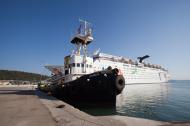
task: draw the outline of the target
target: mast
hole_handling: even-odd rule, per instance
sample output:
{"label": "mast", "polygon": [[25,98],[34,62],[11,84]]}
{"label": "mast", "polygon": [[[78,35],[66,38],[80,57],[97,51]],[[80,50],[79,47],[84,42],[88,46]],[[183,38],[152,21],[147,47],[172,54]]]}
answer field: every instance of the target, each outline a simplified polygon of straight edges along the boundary
{"label": "mast", "polygon": [[93,41],[92,32],[91,24],[88,22],[84,20],[79,19],[80,24],[78,29],[77,30],[76,34],[74,36],[71,41],[71,43],[76,45],[77,48],[75,52],[76,55],[81,55],[81,47],[82,49],[83,55],[83,59],[84,67],[83,72],[86,73],[86,69],[87,53],[87,45],[91,43]]}

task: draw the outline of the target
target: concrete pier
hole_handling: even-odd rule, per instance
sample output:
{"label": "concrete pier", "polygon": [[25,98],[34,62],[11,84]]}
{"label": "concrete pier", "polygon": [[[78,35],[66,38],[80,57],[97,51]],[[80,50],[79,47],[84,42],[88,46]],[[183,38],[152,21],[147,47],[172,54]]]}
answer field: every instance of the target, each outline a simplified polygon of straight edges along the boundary
{"label": "concrete pier", "polygon": [[33,86],[12,86],[2,87],[1,85],[0,90],[0,125],[3,126],[172,126],[170,125],[178,126],[183,125],[187,126],[190,125],[189,123],[170,123],[137,118],[121,116],[92,116],[77,109],[66,103],[46,94],[36,90]]}
{"label": "concrete pier", "polygon": [[36,95],[34,90],[32,90],[32,87],[24,86],[20,87],[20,86],[8,86],[4,87],[0,87],[0,126],[56,126],[56,122],[55,121],[52,117],[49,111],[44,106]]}

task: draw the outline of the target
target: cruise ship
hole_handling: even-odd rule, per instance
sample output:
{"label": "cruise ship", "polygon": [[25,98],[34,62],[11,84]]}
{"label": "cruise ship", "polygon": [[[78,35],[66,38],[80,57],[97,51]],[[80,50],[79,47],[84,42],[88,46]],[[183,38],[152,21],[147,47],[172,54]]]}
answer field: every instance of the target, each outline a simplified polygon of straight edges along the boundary
{"label": "cruise ship", "polygon": [[93,40],[91,24],[85,21],[81,20],[80,21],[80,25],[71,41],[71,43],[75,45],[77,50],[73,50],[72,53],[64,58],[64,66],[44,66],[48,69],[53,73],[52,80],[56,82],[57,80],[61,83],[66,83],[77,79],[84,75],[108,69],[112,69],[116,68],[119,70],[119,74],[123,75],[123,76],[125,80],[125,84],[131,84],[160,83],[167,82],[170,78],[169,71],[158,65],[144,62],[144,60],[150,56],[147,55],[140,57],[139,56],[137,61],[135,61],[126,57],[112,55],[103,53],[98,50],[96,51],[91,55],[89,55],[87,51],[87,47]]}

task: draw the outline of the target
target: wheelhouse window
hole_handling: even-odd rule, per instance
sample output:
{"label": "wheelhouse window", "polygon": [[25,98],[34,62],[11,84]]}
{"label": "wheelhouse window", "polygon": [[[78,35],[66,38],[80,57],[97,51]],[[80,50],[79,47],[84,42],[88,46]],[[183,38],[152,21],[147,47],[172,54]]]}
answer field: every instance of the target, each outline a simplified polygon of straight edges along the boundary
{"label": "wheelhouse window", "polygon": [[90,68],[92,68],[92,65],[89,65]]}
{"label": "wheelhouse window", "polygon": [[65,70],[65,75],[69,74],[69,71],[67,70]]}
{"label": "wheelhouse window", "polygon": [[84,67],[84,64],[82,62],[81,67]]}
{"label": "wheelhouse window", "polygon": [[75,63],[72,63],[72,67],[75,67]]}
{"label": "wheelhouse window", "polygon": [[80,63],[77,63],[77,67],[80,67]]}
{"label": "wheelhouse window", "polygon": [[86,64],[87,69],[88,68],[88,64]]}

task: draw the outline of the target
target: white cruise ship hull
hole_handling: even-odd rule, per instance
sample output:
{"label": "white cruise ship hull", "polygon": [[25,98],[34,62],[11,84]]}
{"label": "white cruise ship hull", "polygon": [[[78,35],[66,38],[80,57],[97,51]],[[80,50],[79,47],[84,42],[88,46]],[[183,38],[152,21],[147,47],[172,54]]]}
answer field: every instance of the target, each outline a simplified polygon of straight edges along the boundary
{"label": "white cruise ship hull", "polygon": [[126,84],[143,83],[159,83],[168,82],[169,78],[169,76],[167,72],[160,69],[145,67],[140,67],[133,65],[124,66],[126,65],[124,63],[123,69],[120,70],[123,71],[124,79],[125,77]]}
{"label": "white cruise ship hull", "polygon": [[135,65],[123,63],[124,62],[113,61],[103,58],[99,58],[95,60],[94,64],[95,70],[107,69],[110,65],[112,68],[116,68],[120,69],[121,73],[124,77],[125,79],[125,83],[128,84],[138,84],[155,83],[161,83],[168,82],[169,80],[169,73],[165,70],[156,68],[146,67],[142,65]]}

